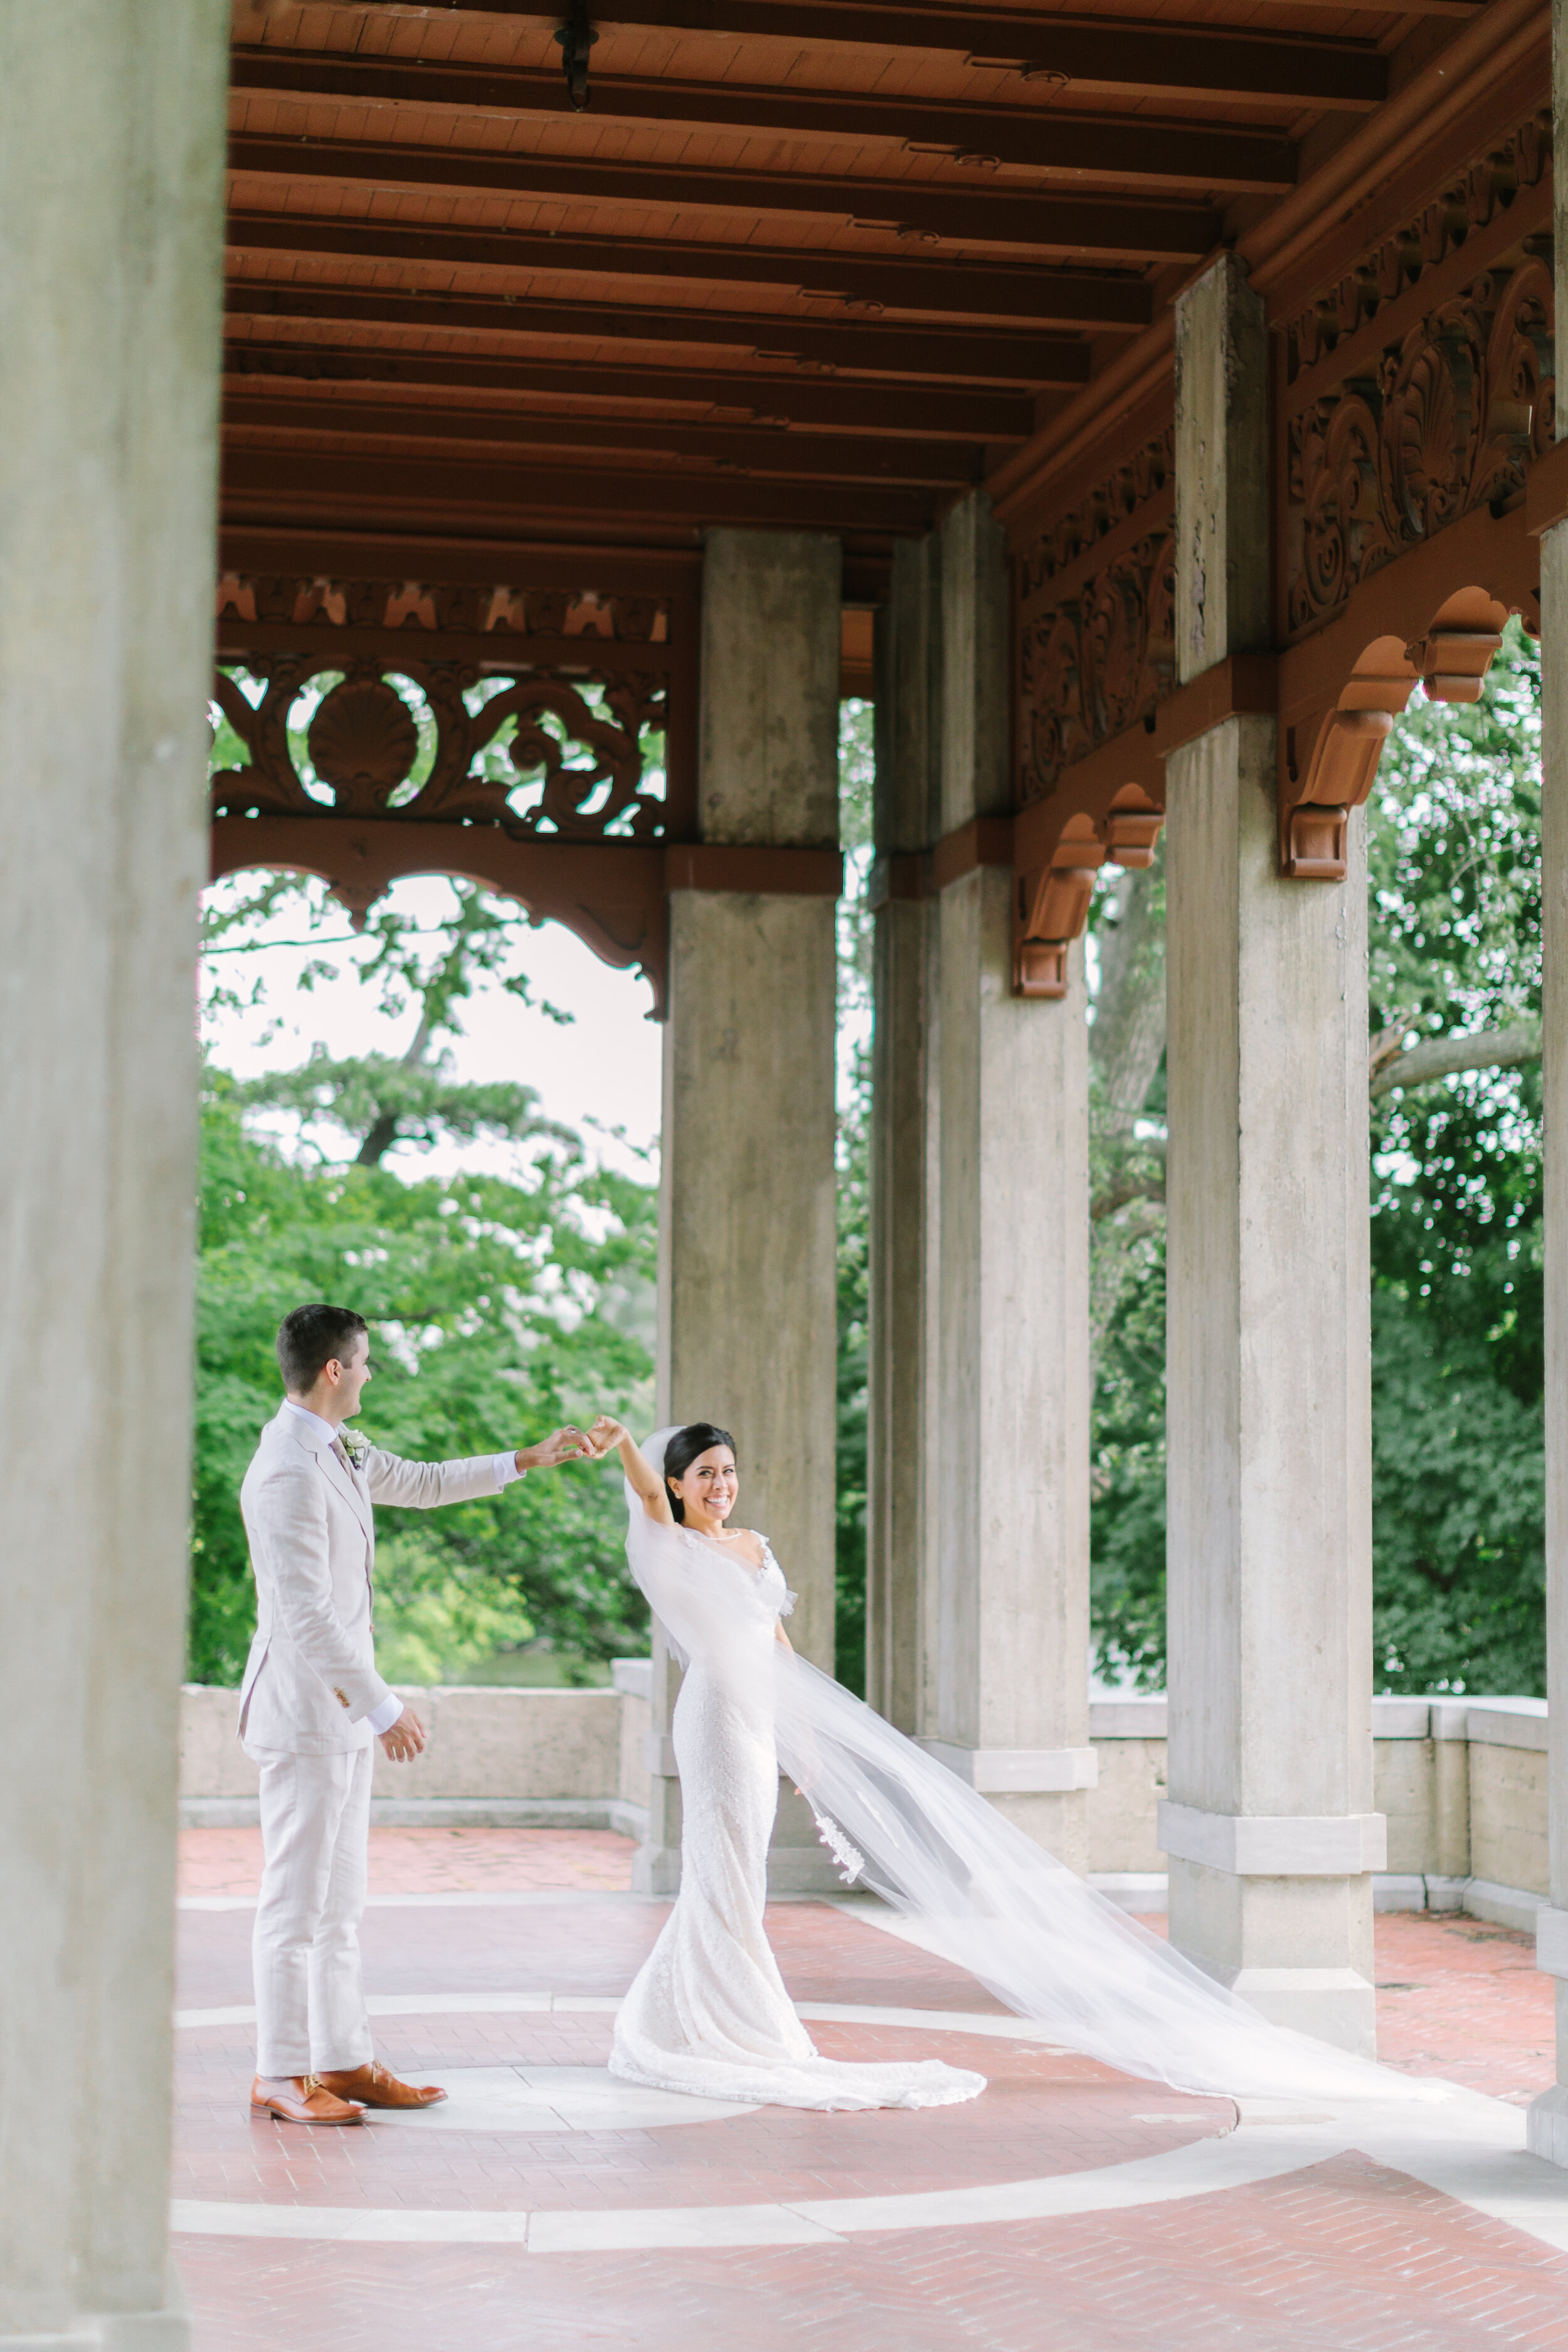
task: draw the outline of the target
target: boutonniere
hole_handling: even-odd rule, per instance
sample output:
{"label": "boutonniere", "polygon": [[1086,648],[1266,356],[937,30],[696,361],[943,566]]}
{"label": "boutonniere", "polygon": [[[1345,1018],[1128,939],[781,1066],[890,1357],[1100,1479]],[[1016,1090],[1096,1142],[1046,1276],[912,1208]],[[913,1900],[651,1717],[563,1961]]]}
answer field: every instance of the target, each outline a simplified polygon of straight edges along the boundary
{"label": "boutonniere", "polygon": [[360,1431],[340,1427],[339,1435],[352,1465],[356,1472],[363,1469],[371,1449],[368,1438]]}

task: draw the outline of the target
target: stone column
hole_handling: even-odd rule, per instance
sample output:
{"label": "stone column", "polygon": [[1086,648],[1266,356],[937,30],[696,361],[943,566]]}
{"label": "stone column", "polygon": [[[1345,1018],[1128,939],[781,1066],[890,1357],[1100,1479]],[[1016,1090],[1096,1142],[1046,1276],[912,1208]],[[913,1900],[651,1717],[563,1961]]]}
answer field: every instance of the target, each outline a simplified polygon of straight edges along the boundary
{"label": "stone column", "polygon": [[[661,1422],[710,1419],[734,1431],[742,1486],[736,1522],[766,1531],[800,1602],[788,1629],[797,1649],[829,1672],[833,1666],[837,1322],[835,1125],[836,951],[834,903],[801,895],[678,889],[671,897],[670,986],[663,1110],[659,1406]],[[716,530],[707,537],[703,594],[700,823],[703,842],[760,846],[833,845],[837,839],[837,698],[840,650],[840,552],[837,541],[812,535]],[[655,1659],[651,1839],[639,1854],[636,1883],[648,1891],[669,1891],[678,1873],[678,1818],[667,1737],[672,1675]],[[780,1885],[838,1884],[805,1807],[791,1791],[782,1802],[773,1874]]]}
{"label": "stone column", "polygon": [[932,1387],[928,1369],[935,1337],[930,1276],[935,1239],[936,1099],[930,980],[935,912],[924,891],[924,855],[940,829],[940,538],[896,548],[889,593],[877,618],[875,856],[871,891],[875,915],[870,1187],[867,1698],[886,1718],[909,1734],[925,1728],[921,1701],[925,1659],[921,1614],[926,1524],[925,1497]]}
{"label": "stone column", "polygon": [[[1352,819],[1349,878],[1341,886],[1283,880],[1278,876],[1273,719],[1233,718],[1173,754],[1167,767],[1170,1798],[1160,1807],[1173,1942],[1274,2018],[1358,2051],[1373,2047],[1371,1873],[1384,1866],[1383,1818],[1373,1811],[1366,946],[1363,821]],[[1267,346],[1261,309],[1237,261],[1223,258],[1179,301],[1177,315],[1177,652],[1181,679],[1268,643]]]}
{"label": "stone column", "polygon": [[[1541,539],[1542,739],[1542,807],[1543,1050],[1545,1225],[1546,1547],[1549,1723],[1550,1903],[1537,1913],[1537,1965],[1556,1979],[1556,2084],[1531,2103],[1527,2120],[1528,2144],[1534,2153],[1568,2167],[1568,521],[1546,530]],[[1568,310],[1563,308],[1568,274],[1568,178],[1565,173],[1555,196],[1559,371],[1568,357]],[[1554,114],[1560,123],[1568,112],[1568,0],[1553,6]]]}
{"label": "stone column", "polygon": [[[1061,1001],[1021,1001],[1011,993],[1011,873],[1005,866],[974,865],[942,887],[937,910],[940,1130],[938,1340],[929,1608],[934,1639],[924,1743],[1016,1822],[1078,1869],[1085,1866],[1085,1791],[1096,1776],[1088,1727],[1089,1559],[1088,1055],[1081,946],[1073,951],[1069,992]],[[1009,604],[1005,545],[982,493],[952,511],[941,530],[942,681],[941,828],[944,836],[1009,810]]]}
{"label": "stone column", "polygon": [[196,1089],[193,1012],[197,894],[205,872],[205,783],[212,635],[226,12],[211,0],[61,0],[47,9],[7,9],[0,35],[0,1718],[6,1727],[0,1820],[0,2343],[171,2352],[187,2338],[171,2286],[167,2242],[177,1711],[184,1653]]}

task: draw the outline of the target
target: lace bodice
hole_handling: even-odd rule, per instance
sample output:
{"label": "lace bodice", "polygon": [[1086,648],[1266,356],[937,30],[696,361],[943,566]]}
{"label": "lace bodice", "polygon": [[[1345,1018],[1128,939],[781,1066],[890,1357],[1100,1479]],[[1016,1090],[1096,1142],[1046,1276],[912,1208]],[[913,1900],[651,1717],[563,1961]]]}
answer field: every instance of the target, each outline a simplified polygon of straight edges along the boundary
{"label": "lace bodice", "polygon": [[704,1536],[696,1530],[679,1526],[675,1532],[688,1543],[700,1548],[704,1554],[725,1556],[737,1571],[747,1579],[777,1618],[794,1614],[799,1597],[789,1588],[765,1535],[758,1534],[764,1562],[760,1570],[752,1569],[735,1545]]}

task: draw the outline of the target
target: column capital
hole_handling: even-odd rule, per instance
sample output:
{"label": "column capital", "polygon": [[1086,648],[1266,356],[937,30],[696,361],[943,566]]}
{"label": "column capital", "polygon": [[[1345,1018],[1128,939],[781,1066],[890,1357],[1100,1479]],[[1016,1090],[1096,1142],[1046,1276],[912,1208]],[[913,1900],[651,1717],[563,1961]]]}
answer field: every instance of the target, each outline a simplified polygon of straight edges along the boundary
{"label": "column capital", "polygon": [[1568,1911],[1543,1902],[1535,1914],[1536,1964],[1538,1970],[1560,1979],[1568,1979]]}
{"label": "column capital", "polygon": [[1058,1793],[1089,1789],[1098,1785],[1098,1757],[1093,1746],[1056,1748],[998,1749],[971,1748],[927,1737],[919,1742],[926,1752],[981,1794]]}
{"label": "column capital", "polygon": [[1381,1812],[1299,1817],[1221,1814],[1166,1799],[1158,1803],[1158,1843],[1169,1857],[1244,1877],[1352,1877],[1386,1869],[1386,1818]]}

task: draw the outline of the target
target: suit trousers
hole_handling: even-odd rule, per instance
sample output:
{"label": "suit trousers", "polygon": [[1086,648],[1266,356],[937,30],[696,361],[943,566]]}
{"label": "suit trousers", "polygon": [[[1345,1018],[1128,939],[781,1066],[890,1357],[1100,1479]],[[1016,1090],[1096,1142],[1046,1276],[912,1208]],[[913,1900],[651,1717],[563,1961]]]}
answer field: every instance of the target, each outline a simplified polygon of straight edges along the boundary
{"label": "suit trousers", "polygon": [[351,2069],[372,2061],[372,2041],[363,1989],[358,1928],[366,1896],[373,1746],[343,1753],[313,1755],[250,1748],[260,1768],[260,1815],[264,1864],[253,1937],[253,1968],[258,2022],[258,2074],[274,2078]]}

